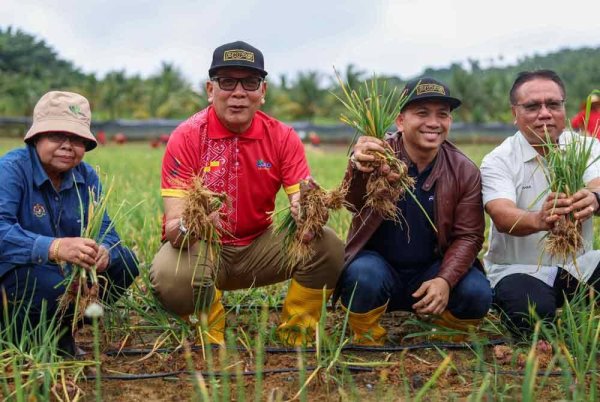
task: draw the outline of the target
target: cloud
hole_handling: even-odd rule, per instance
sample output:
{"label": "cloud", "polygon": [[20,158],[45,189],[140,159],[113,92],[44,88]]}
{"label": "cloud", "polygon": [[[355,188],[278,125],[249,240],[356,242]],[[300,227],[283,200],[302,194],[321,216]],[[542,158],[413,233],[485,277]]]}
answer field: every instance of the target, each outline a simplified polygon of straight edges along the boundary
{"label": "cloud", "polygon": [[125,1],[103,0],[48,2],[44,0],[3,0],[0,26],[12,25],[45,40],[63,58],[71,61],[86,72],[95,72],[102,75],[111,70],[124,70],[130,75],[139,74],[147,76],[158,71],[162,61],[171,62],[182,71],[195,87],[202,85],[215,47],[228,41],[245,40],[260,48],[265,55],[267,69],[273,78],[285,73],[292,79],[298,71],[316,70],[331,75],[333,65],[341,69],[351,63],[368,72],[399,75],[403,78],[410,78],[428,67],[447,67],[454,62],[466,62],[469,58],[483,61],[503,59],[504,64],[525,56],[559,50],[564,47],[598,46],[596,12],[585,12],[594,3],[583,0],[572,0],[561,9],[545,1],[505,0],[501,3],[473,2],[458,0],[386,0],[330,2],[322,0],[306,0],[295,2],[270,0],[220,1],[173,0],[167,1],[132,0]]}

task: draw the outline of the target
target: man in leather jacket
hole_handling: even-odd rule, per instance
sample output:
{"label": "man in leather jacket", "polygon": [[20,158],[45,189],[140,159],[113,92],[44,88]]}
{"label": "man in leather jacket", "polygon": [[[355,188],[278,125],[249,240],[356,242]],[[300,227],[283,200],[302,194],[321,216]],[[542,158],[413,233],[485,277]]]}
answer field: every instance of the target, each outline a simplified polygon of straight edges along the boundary
{"label": "man in leather jacket", "polygon": [[[386,330],[378,323],[384,312],[397,310],[411,311],[421,315],[434,315],[436,324],[464,331],[471,331],[487,313],[492,302],[492,291],[476,257],[483,244],[485,223],[481,195],[481,179],[478,167],[447,140],[452,120],[451,112],[462,103],[457,98],[451,97],[447,86],[431,78],[425,77],[408,82],[404,90],[409,97],[396,120],[398,132],[386,139],[398,158],[407,164],[409,175],[415,179],[414,198],[407,193],[397,202],[399,222],[384,219],[380,214],[365,205],[366,183],[373,169],[374,153],[384,152],[383,142],[373,137],[360,137],[355,145],[345,177],[350,186],[347,197],[353,217],[345,249],[345,269],[339,282],[337,292],[345,309],[349,310],[349,324],[354,334],[353,343],[365,345],[382,345],[386,340]],[[390,172],[389,166],[379,167],[391,184],[398,180],[398,174]]]}

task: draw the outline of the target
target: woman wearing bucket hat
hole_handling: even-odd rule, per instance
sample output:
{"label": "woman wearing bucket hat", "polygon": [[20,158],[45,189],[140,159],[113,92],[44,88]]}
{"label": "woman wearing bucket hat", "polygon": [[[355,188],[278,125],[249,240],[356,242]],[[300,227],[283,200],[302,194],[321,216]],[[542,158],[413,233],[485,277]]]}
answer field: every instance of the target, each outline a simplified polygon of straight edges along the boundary
{"label": "woman wearing bucket hat", "polygon": [[[90,193],[95,197],[101,193],[101,184],[94,168],[82,161],[86,151],[94,150],[98,143],[90,130],[91,112],[87,99],[77,93],[52,91],[42,96],[34,108],[32,125],[24,139],[26,146],[12,151],[0,158],[0,170],[3,175],[3,183],[0,187],[0,299],[8,314],[8,322],[1,323],[17,338],[38,328],[46,328],[42,316],[49,322],[58,310],[58,299],[65,291],[64,279],[72,263],[87,269],[94,269],[108,280],[100,295],[107,301],[116,300],[138,274],[137,259],[131,251],[120,244],[120,239],[106,213],[103,218],[101,233],[105,233],[101,245],[90,239],[81,237],[81,230],[86,224]],[[75,355],[75,346],[71,332],[72,311],[67,310],[59,324],[58,350],[64,354]],[[84,210],[83,223],[79,213]]]}

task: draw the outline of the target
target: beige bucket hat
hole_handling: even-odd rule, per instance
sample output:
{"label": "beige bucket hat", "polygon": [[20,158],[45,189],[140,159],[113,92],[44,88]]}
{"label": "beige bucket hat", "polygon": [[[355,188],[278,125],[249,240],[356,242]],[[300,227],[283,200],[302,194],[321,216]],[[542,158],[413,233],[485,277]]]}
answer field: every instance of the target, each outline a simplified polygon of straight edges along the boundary
{"label": "beige bucket hat", "polygon": [[86,152],[94,149],[97,145],[97,141],[90,130],[91,118],[91,112],[88,100],[84,97],[76,93],[60,91],[50,91],[42,96],[35,106],[33,113],[33,123],[23,140],[28,143],[32,138],[41,133],[48,132],[65,132],[73,134],[88,140],[86,144]]}

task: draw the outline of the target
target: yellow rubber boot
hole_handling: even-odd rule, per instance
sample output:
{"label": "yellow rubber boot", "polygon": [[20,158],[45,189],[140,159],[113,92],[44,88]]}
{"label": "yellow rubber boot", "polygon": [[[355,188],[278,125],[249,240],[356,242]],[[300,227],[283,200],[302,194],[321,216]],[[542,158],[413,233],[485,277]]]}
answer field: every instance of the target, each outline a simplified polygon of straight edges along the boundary
{"label": "yellow rubber boot", "polygon": [[431,336],[431,340],[454,342],[466,342],[469,338],[469,334],[477,331],[482,321],[481,319],[462,319],[456,318],[449,310],[445,310],[442,314],[434,319],[432,323],[438,326],[449,330],[449,331],[459,331],[464,333],[448,334],[436,334],[436,328]]}
{"label": "yellow rubber boot", "polygon": [[215,289],[213,300],[206,315],[206,330],[202,330],[201,322],[198,317],[193,315],[188,317],[184,317],[185,320],[194,324],[197,332],[197,337],[202,337],[203,343],[225,345],[224,339],[225,321],[225,310],[221,301],[222,293],[219,289]]}
{"label": "yellow rubber boot", "polygon": [[202,333],[206,335],[207,342],[213,344],[225,345],[224,339],[225,325],[225,310],[221,301],[222,293],[219,289],[215,289],[215,293],[207,317],[207,331]]}
{"label": "yellow rubber boot", "polygon": [[283,305],[281,317],[281,323],[277,330],[277,334],[281,342],[288,346],[299,346],[311,344],[314,337],[316,325],[320,318],[324,300],[328,300],[334,289],[313,289],[304,287],[292,279]]}
{"label": "yellow rubber boot", "polygon": [[356,313],[349,311],[346,307],[342,305],[342,309],[348,314],[348,323],[353,333],[353,338],[352,343],[356,345],[365,346],[383,346],[386,340],[387,332],[379,323],[381,316],[385,313],[388,302],[386,304],[377,308],[364,313]]}

